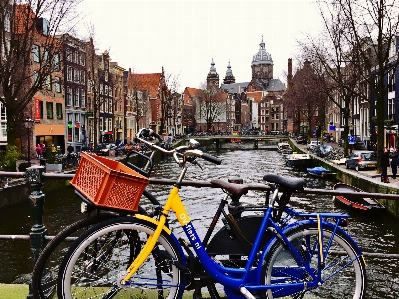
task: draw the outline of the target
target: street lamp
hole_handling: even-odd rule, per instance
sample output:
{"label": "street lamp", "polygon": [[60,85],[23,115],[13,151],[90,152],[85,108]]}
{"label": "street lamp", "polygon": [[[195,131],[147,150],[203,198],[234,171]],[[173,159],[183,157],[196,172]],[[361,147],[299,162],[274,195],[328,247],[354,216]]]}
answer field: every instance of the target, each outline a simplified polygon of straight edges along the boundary
{"label": "street lamp", "polygon": [[30,143],[30,130],[32,129],[33,123],[34,121],[30,118],[26,118],[24,121],[26,127],[28,132],[28,139],[27,146],[28,154],[27,158],[29,166],[31,166],[30,151],[31,146]]}

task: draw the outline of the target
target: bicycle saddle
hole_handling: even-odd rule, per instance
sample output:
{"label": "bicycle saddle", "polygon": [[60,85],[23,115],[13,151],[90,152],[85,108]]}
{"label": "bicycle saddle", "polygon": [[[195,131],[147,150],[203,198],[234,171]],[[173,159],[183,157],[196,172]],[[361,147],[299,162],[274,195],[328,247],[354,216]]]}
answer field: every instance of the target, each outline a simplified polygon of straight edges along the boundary
{"label": "bicycle saddle", "polygon": [[289,177],[285,177],[274,174],[266,174],[262,179],[271,183],[275,183],[290,189],[299,189],[303,188],[306,184],[305,180],[301,178]]}
{"label": "bicycle saddle", "polygon": [[240,184],[230,183],[226,181],[224,181],[220,179],[213,179],[212,181],[211,179],[211,184],[219,187],[224,189],[228,192],[233,195],[240,195],[247,194],[249,188],[248,186],[244,184]]}

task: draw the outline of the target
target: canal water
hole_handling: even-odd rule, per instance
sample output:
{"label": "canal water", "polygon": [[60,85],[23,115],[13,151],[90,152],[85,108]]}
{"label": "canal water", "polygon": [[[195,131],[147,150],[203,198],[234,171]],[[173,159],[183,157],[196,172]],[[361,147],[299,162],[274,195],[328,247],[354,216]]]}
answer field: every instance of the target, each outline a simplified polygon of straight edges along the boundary
{"label": "canal water", "polygon": [[[262,184],[264,173],[273,173],[287,176],[304,178],[307,182],[307,188],[332,189],[335,180],[316,178],[308,175],[305,169],[296,169],[285,166],[283,156],[275,150],[262,149],[258,150],[251,150],[251,145],[236,145],[234,149],[224,149],[220,150],[206,149],[209,153],[219,157],[223,160],[222,165],[216,166],[206,161],[202,162],[203,170],[198,167],[190,167],[185,179],[209,181],[213,178],[227,179],[238,177],[243,179],[245,183]],[[348,230],[364,252],[391,254],[399,254],[399,221],[388,215],[365,215],[350,211],[351,217]],[[29,281],[29,274],[32,269],[32,254],[27,240],[17,241],[8,241],[0,240],[0,283],[13,283]],[[373,258],[366,258],[367,265],[368,285],[367,298],[399,298],[399,260],[395,258]],[[54,235],[61,229],[70,223],[82,217],[80,210],[80,201],[74,194],[72,187],[65,187],[56,192],[46,193],[44,221],[50,235]],[[207,227],[218,203],[223,196],[223,192],[219,189],[207,188],[182,187],[181,196],[191,218],[200,235],[204,236]],[[32,222],[29,203],[0,210],[0,234],[29,234]],[[290,205],[305,212],[323,211],[348,212],[345,208],[334,203],[330,195],[315,195],[295,194],[291,201]],[[176,178],[180,169],[171,157],[164,157],[160,155],[157,159],[152,174],[152,178]],[[261,204],[264,200],[264,193],[259,191],[251,191],[241,199],[244,204]],[[151,185],[148,189],[159,198],[162,204],[166,198],[169,190],[167,186],[157,185]],[[175,234],[182,235],[182,230],[178,226],[173,215],[171,226],[176,227]],[[140,204],[150,207],[150,205],[144,201]]]}

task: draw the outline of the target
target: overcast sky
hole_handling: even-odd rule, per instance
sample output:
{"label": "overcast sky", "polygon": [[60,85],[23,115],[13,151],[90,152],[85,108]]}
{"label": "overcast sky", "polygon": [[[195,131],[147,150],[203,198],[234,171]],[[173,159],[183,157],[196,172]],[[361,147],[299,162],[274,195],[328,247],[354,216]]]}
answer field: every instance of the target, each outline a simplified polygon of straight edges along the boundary
{"label": "overcast sky", "polygon": [[[249,82],[251,78],[251,64],[253,57],[258,51],[262,36],[267,51],[271,54],[274,64],[274,77],[286,81],[287,64],[288,58],[294,58],[297,52],[296,41],[308,32],[319,32],[321,27],[317,6],[314,0],[244,0],[236,1],[214,0],[210,1],[174,0],[155,1],[151,0],[84,0],[80,7],[86,16],[82,22],[82,28],[87,28],[86,24],[93,24],[96,44],[99,53],[109,49],[111,59],[127,70],[131,68],[135,73],[160,73],[163,65],[166,74],[179,75],[180,89],[187,87],[199,88],[201,83],[205,81],[213,58],[221,83],[225,75],[229,61],[237,82]],[[88,36],[87,29],[82,29],[78,33]]]}

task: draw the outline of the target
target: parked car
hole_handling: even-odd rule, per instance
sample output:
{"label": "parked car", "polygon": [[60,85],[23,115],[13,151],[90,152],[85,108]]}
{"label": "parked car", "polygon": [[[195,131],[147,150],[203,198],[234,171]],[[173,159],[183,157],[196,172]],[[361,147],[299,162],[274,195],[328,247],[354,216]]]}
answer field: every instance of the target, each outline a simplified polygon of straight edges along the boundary
{"label": "parked car", "polygon": [[352,168],[358,171],[362,169],[372,169],[377,167],[377,154],[372,151],[360,151],[358,152],[354,152],[349,156],[347,157],[345,163],[347,169]]}
{"label": "parked car", "polygon": [[307,144],[307,149],[311,151],[315,150],[316,147],[320,145],[320,141],[312,140]]}
{"label": "parked car", "polygon": [[307,143],[307,139],[306,136],[300,135],[298,135],[296,139],[296,142],[299,144],[305,144]]}

